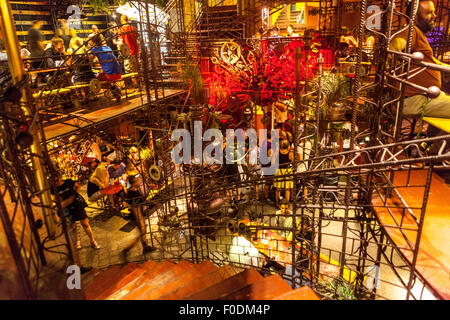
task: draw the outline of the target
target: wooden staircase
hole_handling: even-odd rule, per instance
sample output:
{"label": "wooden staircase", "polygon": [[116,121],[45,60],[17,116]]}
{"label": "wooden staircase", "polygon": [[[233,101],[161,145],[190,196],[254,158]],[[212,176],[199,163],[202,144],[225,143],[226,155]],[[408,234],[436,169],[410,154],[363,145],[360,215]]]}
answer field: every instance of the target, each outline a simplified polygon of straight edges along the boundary
{"label": "wooden staircase", "polygon": [[101,271],[93,270],[84,276],[83,287],[86,299],[91,300],[320,300],[313,290],[308,287],[303,287],[293,290],[278,274],[264,277],[254,269],[247,269],[241,272],[229,265],[218,267],[207,261],[197,264],[186,261],[175,263],[170,261],[156,262],[151,260],[141,264],[131,263],[124,266],[115,265]]}

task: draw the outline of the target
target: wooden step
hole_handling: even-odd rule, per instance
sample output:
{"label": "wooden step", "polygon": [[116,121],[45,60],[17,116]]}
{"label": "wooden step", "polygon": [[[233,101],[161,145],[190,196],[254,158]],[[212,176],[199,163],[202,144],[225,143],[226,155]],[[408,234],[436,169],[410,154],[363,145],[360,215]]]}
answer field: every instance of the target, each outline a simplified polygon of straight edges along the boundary
{"label": "wooden step", "polygon": [[102,270],[94,268],[92,270],[87,273],[82,275],[82,281],[83,287],[87,287],[93,280],[103,272],[103,270]]}
{"label": "wooden step", "polygon": [[118,300],[137,289],[146,283],[146,282],[164,272],[176,264],[170,261],[166,261],[159,263],[150,260],[145,263],[141,265],[141,268],[145,269],[147,273],[145,273],[138,278],[128,284],[108,297],[104,298],[107,300]]}
{"label": "wooden step", "polygon": [[100,271],[90,282],[84,285],[84,289],[85,293],[88,292],[93,291],[96,287],[100,286],[108,279],[114,276],[120,271],[121,267],[120,265],[114,265],[105,270]]}
{"label": "wooden step", "polygon": [[237,274],[237,270],[233,267],[229,265],[225,265],[217,270],[202,276],[202,277],[195,279],[189,283],[173,291],[166,295],[159,298],[159,299],[164,300],[181,300],[188,296],[195,294],[195,293],[214,285],[220,282]]}
{"label": "wooden step", "polygon": [[281,295],[274,297],[273,300],[320,300],[319,296],[309,287],[305,286],[300,288],[299,288],[285,293]]}
{"label": "wooden step", "polygon": [[110,276],[103,278],[101,282],[99,280],[92,283],[85,291],[85,295],[87,300],[93,299],[99,295],[105,290],[109,287],[113,285],[128,274],[139,267],[136,263],[130,263],[125,266],[119,270],[119,272],[110,275]]}
{"label": "wooden step", "polygon": [[132,283],[141,276],[146,273],[146,270],[142,268],[138,267],[118,280],[118,281],[111,286],[109,287],[105,290],[99,295],[95,297],[95,300],[103,300],[109,296],[122,289],[122,288],[130,283]]}
{"label": "wooden step", "polygon": [[152,278],[138,288],[121,298],[121,300],[140,300],[142,296],[153,289],[163,285],[167,282],[172,278],[180,274],[185,272],[195,265],[187,261],[182,261],[177,264],[171,267],[165,271]]}
{"label": "wooden step", "polygon": [[212,286],[206,288],[196,293],[185,298],[185,300],[213,300],[217,299],[222,296],[234,291],[238,290],[263,279],[263,276],[255,270],[251,269],[247,269],[240,273],[222,281]]}
{"label": "wooden step", "polygon": [[204,262],[189,269],[183,273],[171,279],[162,286],[160,286],[148,292],[144,295],[142,297],[143,300],[155,300],[159,298],[164,295],[168,294],[173,291],[197,278],[199,278],[206,274],[210,273],[218,269],[218,268],[208,261],[204,261]]}
{"label": "wooden step", "polygon": [[292,289],[287,282],[282,279],[278,274],[275,274],[249,285],[245,287],[220,297],[219,299],[224,300],[270,300],[277,296],[284,294],[288,292],[292,291]]}

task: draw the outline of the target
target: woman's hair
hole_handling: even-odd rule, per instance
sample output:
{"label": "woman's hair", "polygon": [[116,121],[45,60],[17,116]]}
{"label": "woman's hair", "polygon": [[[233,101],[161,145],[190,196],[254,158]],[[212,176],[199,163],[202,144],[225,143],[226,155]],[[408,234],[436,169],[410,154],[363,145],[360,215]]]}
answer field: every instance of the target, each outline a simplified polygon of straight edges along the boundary
{"label": "woman's hair", "polygon": [[287,140],[282,140],[280,144],[280,149],[283,149],[284,150],[289,148],[289,141]]}
{"label": "woman's hair", "polygon": [[116,165],[120,165],[122,162],[120,159],[116,158],[112,161],[112,164]]}
{"label": "woman's hair", "polygon": [[62,38],[56,37],[55,37],[50,41],[52,42],[52,46],[54,46],[58,44],[58,43],[62,43],[64,42]]}
{"label": "woman's hair", "polygon": [[[86,51],[86,47],[82,45],[84,44],[83,39],[79,38],[75,38],[73,43],[74,51],[77,50],[77,52],[78,53],[84,53]],[[78,50],[76,49],[80,49]]]}
{"label": "woman's hair", "polygon": [[135,176],[129,176],[128,179],[129,184],[132,186],[133,186],[133,184],[137,182],[137,177]]}
{"label": "woman's hair", "polygon": [[93,41],[94,46],[102,46],[102,36],[99,34],[96,35],[92,37],[91,38],[92,43]]}

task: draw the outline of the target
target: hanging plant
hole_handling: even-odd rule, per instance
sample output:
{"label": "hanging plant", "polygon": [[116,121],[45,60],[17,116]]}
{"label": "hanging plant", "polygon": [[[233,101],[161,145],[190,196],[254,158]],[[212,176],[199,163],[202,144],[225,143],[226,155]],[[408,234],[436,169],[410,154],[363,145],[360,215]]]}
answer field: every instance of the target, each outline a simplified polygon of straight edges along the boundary
{"label": "hanging plant", "polygon": [[109,14],[111,13],[109,9],[110,6],[115,5],[119,5],[119,6],[127,4],[127,0],[88,0],[89,4],[93,7],[94,11],[94,14],[98,14],[96,13],[103,11]]}

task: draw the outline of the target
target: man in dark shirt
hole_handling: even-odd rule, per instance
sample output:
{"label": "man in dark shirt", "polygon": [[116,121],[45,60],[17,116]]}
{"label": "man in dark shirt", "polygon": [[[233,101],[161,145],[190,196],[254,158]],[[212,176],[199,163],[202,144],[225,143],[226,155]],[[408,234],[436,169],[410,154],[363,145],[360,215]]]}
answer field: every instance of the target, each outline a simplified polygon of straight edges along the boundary
{"label": "man in dark shirt", "polygon": [[47,69],[48,68],[54,68],[59,67],[61,63],[64,59],[65,53],[63,40],[60,38],[55,38],[53,39],[52,40],[52,46],[46,50],[45,51],[45,55],[46,59],[45,60]]}
{"label": "man in dark shirt", "polygon": [[70,31],[69,27],[67,23],[67,20],[63,19],[62,19],[59,21],[60,27],[61,28],[57,30],[59,37],[63,39],[64,43],[65,50],[68,50],[70,47],[70,42],[71,38]]}
{"label": "man in dark shirt", "polygon": [[[407,116],[416,117],[421,115],[433,117],[450,118],[450,96],[442,92],[437,98],[428,98],[425,92],[410,86],[406,85],[405,90],[405,102],[404,100],[403,114]],[[422,52],[424,56],[424,62],[429,62],[445,66],[449,66],[434,58],[432,49],[430,46],[426,35],[435,28],[435,21],[436,17],[434,3],[430,0],[420,0],[416,17],[416,24],[413,31],[412,40],[411,53],[418,52]],[[441,88],[441,76],[440,71],[434,70],[427,68],[427,69],[410,78],[409,81],[426,88],[433,86]],[[402,51],[406,48],[408,29],[391,41],[391,49],[398,51]]]}
{"label": "man in dark shirt", "polygon": [[[30,52],[30,58],[38,58],[44,56],[44,52],[45,46],[44,47],[43,37],[40,31],[42,25],[42,21],[34,21],[32,27],[28,32],[28,49]],[[36,69],[40,68],[42,60],[33,60],[32,65],[33,68]]]}

